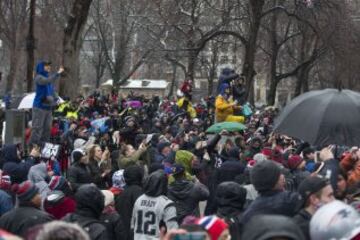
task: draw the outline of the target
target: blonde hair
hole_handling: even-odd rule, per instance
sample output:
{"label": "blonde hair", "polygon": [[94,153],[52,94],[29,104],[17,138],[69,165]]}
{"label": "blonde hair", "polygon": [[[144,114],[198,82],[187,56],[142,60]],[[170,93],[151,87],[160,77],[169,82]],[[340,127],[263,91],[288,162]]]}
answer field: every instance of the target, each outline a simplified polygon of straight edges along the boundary
{"label": "blonde hair", "polygon": [[100,145],[96,144],[91,145],[88,149],[88,157],[90,161],[94,161],[95,159],[95,150],[97,147],[101,148]]}

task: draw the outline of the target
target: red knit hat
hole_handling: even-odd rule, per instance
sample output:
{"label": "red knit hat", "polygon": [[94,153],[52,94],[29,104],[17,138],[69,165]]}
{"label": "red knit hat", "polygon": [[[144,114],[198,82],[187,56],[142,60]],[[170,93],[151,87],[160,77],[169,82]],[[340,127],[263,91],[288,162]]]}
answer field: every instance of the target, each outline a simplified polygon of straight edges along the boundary
{"label": "red knit hat", "polygon": [[229,226],[228,225],[225,221],[215,216],[205,216],[207,217],[200,218],[197,223],[199,225],[206,229],[206,230],[211,237],[211,240],[217,240],[224,231],[224,230],[228,229]]}
{"label": "red knit hat", "polygon": [[294,170],[303,162],[301,161],[305,161],[298,155],[292,155],[288,160],[288,165],[289,169]]}
{"label": "red knit hat", "polygon": [[263,148],[261,152],[261,153],[267,157],[268,157],[268,160],[272,155],[272,149],[270,148]]}

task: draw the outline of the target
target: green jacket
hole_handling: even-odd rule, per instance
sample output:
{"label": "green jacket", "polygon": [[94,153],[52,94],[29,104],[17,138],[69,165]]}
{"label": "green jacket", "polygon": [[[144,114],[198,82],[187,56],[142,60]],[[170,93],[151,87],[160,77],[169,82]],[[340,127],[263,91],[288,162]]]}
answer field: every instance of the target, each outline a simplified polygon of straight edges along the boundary
{"label": "green jacket", "polygon": [[130,166],[137,164],[140,160],[140,158],[146,150],[147,149],[138,149],[138,150],[134,152],[134,154],[128,157],[124,156],[125,155],[120,155],[120,156],[117,162],[119,169],[124,169]]}

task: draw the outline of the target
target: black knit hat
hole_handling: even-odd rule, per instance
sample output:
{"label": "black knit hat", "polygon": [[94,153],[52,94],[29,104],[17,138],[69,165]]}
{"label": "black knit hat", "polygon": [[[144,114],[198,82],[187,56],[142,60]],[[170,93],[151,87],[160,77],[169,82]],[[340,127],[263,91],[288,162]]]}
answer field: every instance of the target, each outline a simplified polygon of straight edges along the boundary
{"label": "black knit hat", "polygon": [[79,162],[84,155],[85,157],[85,152],[83,150],[79,149],[75,149],[73,152],[73,156],[74,162]]}
{"label": "black knit hat", "polygon": [[21,202],[30,202],[38,193],[39,195],[39,189],[30,181],[26,181],[22,183],[18,185],[18,184],[13,185],[12,189],[14,193],[15,193],[20,203]]}
{"label": "black knit hat", "polygon": [[271,161],[265,161],[258,164],[257,164],[251,169],[250,174],[250,179],[256,190],[261,193],[261,192],[265,192],[273,189],[278,181],[281,174],[281,170],[280,169],[276,164]]}
{"label": "black knit hat", "polygon": [[322,189],[328,185],[329,185],[329,182],[325,179],[321,177],[317,176],[311,176],[302,181],[299,186],[298,191],[302,198],[305,204],[310,195],[320,191]]}

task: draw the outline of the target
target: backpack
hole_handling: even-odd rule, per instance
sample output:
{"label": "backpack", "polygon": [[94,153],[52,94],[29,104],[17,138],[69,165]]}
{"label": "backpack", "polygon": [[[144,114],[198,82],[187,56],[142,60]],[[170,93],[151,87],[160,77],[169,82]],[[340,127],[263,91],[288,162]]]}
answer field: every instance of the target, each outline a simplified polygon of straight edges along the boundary
{"label": "backpack", "polygon": [[98,220],[80,216],[76,214],[68,214],[63,220],[67,222],[73,223],[77,223],[83,230],[87,232],[91,239],[100,239],[100,238],[103,234],[103,233],[107,231],[105,226],[99,221]]}

